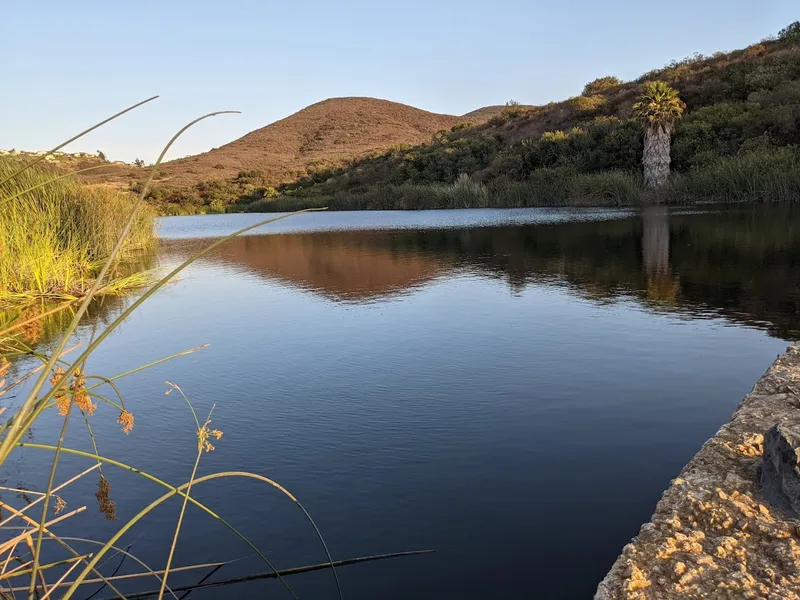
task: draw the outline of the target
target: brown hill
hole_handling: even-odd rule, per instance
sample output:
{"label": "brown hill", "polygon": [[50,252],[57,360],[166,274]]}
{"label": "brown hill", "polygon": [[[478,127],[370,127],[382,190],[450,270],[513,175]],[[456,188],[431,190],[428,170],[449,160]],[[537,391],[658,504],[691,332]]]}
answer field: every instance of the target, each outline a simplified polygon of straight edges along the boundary
{"label": "brown hill", "polygon": [[170,162],[165,168],[169,176],[177,185],[191,184],[206,178],[231,178],[242,170],[260,169],[265,180],[276,184],[293,180],[304,174],[309,166],[330,166],[377,151],[382,151],[396,145],[423,143],[439,130],[449,129],[461,121],[460,117],[432,113],[409,106],[385,100],[370,98],[349,97],[329,99],[312,105],[290,116],[248,134],[226,145],[195,156]]}
{"label": "brown hill", "polygon": [[[248,134],[228,144],[197,155],[168,162],[163,165],[160,185],[171,188],[185,188],[206,180],[231,180],[241,171],[260,170],[262,180],[272,185],[293,181],[314,169],[341,165],[345,162],[401,145],[415,145],[428,141],[433,134],[465,121],[462,117],[432,113],[403,104],[374,98],[347,97],[328,99],[305,108],[294,114]],[[142,171],[134,167],[112,167],[87,179],[123,182],[142,177]]]}

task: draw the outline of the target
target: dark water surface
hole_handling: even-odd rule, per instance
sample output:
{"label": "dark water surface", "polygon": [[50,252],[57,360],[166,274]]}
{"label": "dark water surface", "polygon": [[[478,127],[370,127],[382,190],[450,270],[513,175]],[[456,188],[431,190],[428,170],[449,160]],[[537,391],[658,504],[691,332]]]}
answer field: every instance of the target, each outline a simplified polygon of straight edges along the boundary
{"label": "dark water surface", "polygon": [[[589,598],[622,547],[650,515],[662,491],[707,438],[720,427],[770,363],[800,331],[800,219],[796,213],[764,206],[725,212],[550,211],[544,210],[310,214],[292,218],[221,246],[147,303],[102,345],[89,370],[109,376],[202,343],[211,347],[118,382],[137,419],[131,436],[120,434],[113,412],[102,405],[92,418],[101,451],[178,484],[188,478],[195,457],[193,418],[176,392],[165,396],[165,379],[180,386],[203,415],[216,403],[212,424],[225,432],[215,451],[203,456],[200,471],[247,470],[273,477],[294,493],[313,515],[336,558],[433,547],[436,554],[343,568],[339,571],[346,599]],[[197,486],[195,494],[248,535],[280,568],[324,561],[324,553],[299,510],[275,490],[258,482],[229,478]],[[230,576],[263,569],[248,547],[211,519],[190,506],[175,563],[245,558],[219,571]],[[213,238],[265,217],[258,215],[164,218],[161,265],[172,266]],[[164,490],[133,475],[108,468],[119,521],[107,524],[92,505],[76,526],[84,537],[104,537]],[[180,502],[174,499],[124,537],[140,557],[163,566]],[[43,485],[51,456],[25,449],[5,481]],[[300,598],[334,598],[336,592],[329,571],[290,579]],[[197,593],[196,598],[250,597],[267,590],[274,597],[291,597],[275,582],[263,582]],[[41,443],[56,439],[58,421],[53,414],[38,423],[32,437]],[[90,449],[84,426],[75,419],[66,445]],[[76,487],[66,499],[74,507],[95,491],[96,478]],[[58,472],[60,481],[88,466],[83,459],[68,458]],[[201,576],[175,575],[175,585]]]}

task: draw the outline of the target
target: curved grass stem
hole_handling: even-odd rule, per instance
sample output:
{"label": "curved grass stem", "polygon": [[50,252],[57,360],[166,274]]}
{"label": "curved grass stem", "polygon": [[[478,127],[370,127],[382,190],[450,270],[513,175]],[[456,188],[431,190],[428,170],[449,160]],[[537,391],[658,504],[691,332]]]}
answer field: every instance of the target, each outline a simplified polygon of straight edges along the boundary
{"label": "curved grass stem", "polygon": [[62,148],[100,127],[137,108],[158,98],[156,95],[135,104],[101,121],[53,148],[30,163],[24,166],[7,177],[0,181],[0,185],[4,184],[32,167],[42,161]]}
{"label": "curved grass stem", "polygon": [[43,498],[43,506],[36,536],[36,543],[33,555],[33,561],[31,579],[28,594],[29,600],[35,600],[35,579],[38,569],[45,523],[47,518],[47,512],[53,488],[57,467],[67,428],[69,422],[70,412],[67,412],[64,418],[50,472],[46,494]]}
{"label": "curved grass stem", "polygon": [[[175,491],[183,497],[184,493],[165,481],[137,468],[104,456],[97,456],[84,451],[66,448],[62,448],[62,452],[92,459],[98,459],[102,462],[134,473],[163,487]],[[270,570],[277,573],[277,569],[261,550],[236,528],[217,513],[201,502],[190,496],[186,495],[190,502],[217,520],[247,545],[250,549],[254,551]],[[21,447],[54,451],[57,447],[42,444],[22,442],[17,445]],[[277,578],[295,600],[299,599],[283,577],[278,574]]]}
{"label": "curved grass stem", "polygon": [[[183,132],[195,124],[210,117],[235,111],[218,111],[198,118],[181,128],[166,145],[151,170],[147,183],[141,192],[139,198],[108,257],[89,290],[62,336],[45,367],[45,372],[38,377],[25,401],[18,411],[18,419],[7,432],[0,445],[0,463],[6,459],[14,443],[18,441],[25,429],[25,425],[31,412],[34,419],[37,415],[35,408],[38,396],[46,380],[46,373],[52,369],[58,356],[66,345],[101,285],[106,275],[116,261],[124,242],[132,228],[157,169],[169,149]],[[64,376],[68,378],[91,353],[84,353],[67,371]],[[55,392],[51,389],[41,405]],[[114,328],[110,326],[103,332],[107,334]]]}

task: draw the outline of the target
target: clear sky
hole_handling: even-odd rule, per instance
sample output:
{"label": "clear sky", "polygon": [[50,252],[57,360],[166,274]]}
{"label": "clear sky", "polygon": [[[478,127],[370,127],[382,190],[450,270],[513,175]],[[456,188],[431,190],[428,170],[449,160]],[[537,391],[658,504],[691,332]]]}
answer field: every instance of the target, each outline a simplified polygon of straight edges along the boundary
{"label": "clear sky", "polygon": [[579,94],[585,81],[610,73],[627,80],[686,55],[734,49],[754,43],[800,17],[799,0],[672,0],[668,2],[633,0],[408,0],[396,2],[384,0],[258,0],[10,1],[1,7],[0,32],[0,148],[47,149],[93,123],[140,99],[157,94],[162,98],[71,145],[67,151],[104,151],[110,159],[154,161],[163,143],[184,123],[207,111],[239,108],[243,115],[222,116],[199,125],[174,146],[169,158],[200,152],[220,145],[330,96],[369,96],[389,99],[436,112],[459,114],[512,99],[528,104],[538,104]]}

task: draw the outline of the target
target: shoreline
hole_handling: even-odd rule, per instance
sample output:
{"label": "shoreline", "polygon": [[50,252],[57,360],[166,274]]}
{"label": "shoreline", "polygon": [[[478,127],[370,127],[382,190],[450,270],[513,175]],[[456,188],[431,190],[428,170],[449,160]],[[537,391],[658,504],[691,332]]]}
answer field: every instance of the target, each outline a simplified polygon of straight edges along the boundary
{"label": "shoreline", "polygon": [[595,600],[662,600],[698,598],[780,598],[784,600],[800,600],[800,522],[767,503],[760,493],[759,477],[763,450],[763,434],[777,422],[798,421],[800,412],[800,344],[793,344],[774,362],[736,409],[732,416],[686,465],[662,495],[651,518],[625,547],[597,589]]}

